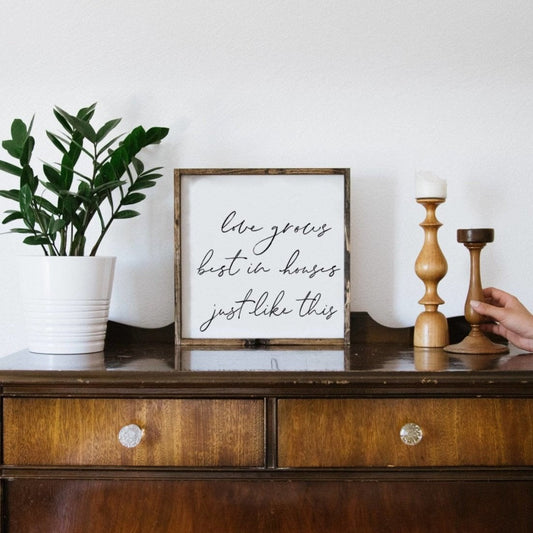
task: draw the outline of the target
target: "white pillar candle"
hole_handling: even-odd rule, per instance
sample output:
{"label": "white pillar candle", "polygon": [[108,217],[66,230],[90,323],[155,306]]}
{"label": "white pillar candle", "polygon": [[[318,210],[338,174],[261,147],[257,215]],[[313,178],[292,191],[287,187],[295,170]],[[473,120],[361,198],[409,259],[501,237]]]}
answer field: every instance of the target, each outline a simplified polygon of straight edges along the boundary
{"label": "white pillar candle", "polygon": [[416,173],[416,198],[446,198],[447,192],[447,184],[446,180],[440,178],[431,172],[424,171]]}

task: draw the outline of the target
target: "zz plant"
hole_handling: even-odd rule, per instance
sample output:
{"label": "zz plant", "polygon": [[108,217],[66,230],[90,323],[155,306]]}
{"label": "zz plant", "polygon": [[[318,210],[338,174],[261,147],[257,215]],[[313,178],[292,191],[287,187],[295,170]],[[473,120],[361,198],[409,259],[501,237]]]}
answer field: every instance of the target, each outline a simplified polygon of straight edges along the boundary
{"label": "zz plant", "polygon": [[77,115],[72,115],[56,106],[53,112],[62,129],[59,133],[46,132],[48,138],[60,154],[60,163],[42,163],[42,174],[39,178],[30,164],[35,143],[31,134],[33,118],[28,126],[20,119],[15,119],[11,126],[11,138],[2,142],[2,146],[17,163],[0,160],[0,170],[17,177],[19,184],[18,188],[0,190],[0,195],[17,203],[16,209],[6,210],[2,224],[16,223],[9,231],[26,235],[23,242],[27,244],[41,246],[45,255],[74,256],[86,255],[88,229],[92,222],[98,226],[97,235],[88,255],[95,255],[113,220],[131,218],[140,214],[130,207],[144,200],[146,196],[140,191],[154,186],[162,174],[158,173],[162,166],[146,170],[138,155],[144,148],[160,142],[168,133],[168,128],[154,127],[146,130],[141,126],[136,127],[128,135],[109,136],[122,119],[111,119],[96,130],[91,123],[96,104],[78,110]]}

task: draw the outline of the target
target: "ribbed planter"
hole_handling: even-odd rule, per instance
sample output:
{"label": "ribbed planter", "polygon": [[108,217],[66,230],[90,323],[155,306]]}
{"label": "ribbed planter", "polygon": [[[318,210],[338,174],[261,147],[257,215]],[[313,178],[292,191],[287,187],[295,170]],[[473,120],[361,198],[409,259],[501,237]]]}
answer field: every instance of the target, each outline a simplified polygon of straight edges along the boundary
{"label": "ribbed planter", "polygon": [[54,354],[76,354],[103,351],[105,339],[116,257],[83,257],[27,256],[20,258],[20,271],[21,289],[28,336],[28,347],[31,352]]}

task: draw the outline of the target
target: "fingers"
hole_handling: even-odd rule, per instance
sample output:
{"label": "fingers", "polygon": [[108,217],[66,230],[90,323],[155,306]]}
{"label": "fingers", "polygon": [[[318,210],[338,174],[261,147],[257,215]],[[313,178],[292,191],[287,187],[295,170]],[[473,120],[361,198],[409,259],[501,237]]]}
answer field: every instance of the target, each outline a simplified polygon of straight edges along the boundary
{"label": "fingers", "polygon": [[483,302],[472,300],[470,303],[472,308],[478,313],[482,315],[487,316],[491,318],[496,321],[501,321],[505,316],[505,312],[503,308],[499,307]]}
{"label": "fingers", "polygon": [[492,303],[497,304],[501,306],[505,306],[513,297],[512,295],[506,292],[496,288],[492,287],[487,288],[483,289],[484,298]]}
{"label": "fingers", "polygon": [[482,330],[486,332],[491,333],[505,337],[507,332],[501,325],[492,323],[485,323],[480,326]]}

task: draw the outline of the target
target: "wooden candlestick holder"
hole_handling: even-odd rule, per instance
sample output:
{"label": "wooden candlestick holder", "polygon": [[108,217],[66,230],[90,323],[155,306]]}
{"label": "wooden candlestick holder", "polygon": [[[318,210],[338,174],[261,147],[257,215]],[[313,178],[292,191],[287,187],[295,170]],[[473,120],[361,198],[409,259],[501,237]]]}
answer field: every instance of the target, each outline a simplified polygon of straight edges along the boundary
{"label": "wooden candlestick holder", "polygon": [[415,263],[415,271],[417,275],[425,284],[425,293],[418,303],[424,305],[424,310],[417,318],[414,329],[414,346],[430,348],[444,347],[449,341],[448,325],[446,317],[438,310],[438,305],[445,303],[439,296],[437,290],[438,283],[447,274],[447,262],[438,244],[437,233],[442,224],[437,220],[435,212],[437,207],[444,202],[444,198],[420,198],[416,200],[426,208],[426,218],[420,225],[424,231],[424,243]]}
{"label": "wooden candlestick holder", "polygon": [[509,352],[507,346],[495,343],[488,339],[479,327],[484,322],[484,317],[478,313],[474,311],[470,304],[472,300],[484,301],[480,272],[480,253],[487,243],[494,241],[494,230],[489,228],[482,229],[459,229],[457,232],[457,238],[458,242],[463,243],[470,253],[470,279],[469,288],[464,309],[465,317],[467,321],[471,326],[471,330],[468,336],[463,339],[460,343],[446,346],[444,350],[451,353],[470,354],[501,354]]}

